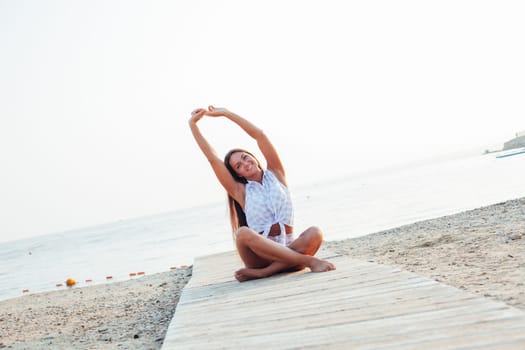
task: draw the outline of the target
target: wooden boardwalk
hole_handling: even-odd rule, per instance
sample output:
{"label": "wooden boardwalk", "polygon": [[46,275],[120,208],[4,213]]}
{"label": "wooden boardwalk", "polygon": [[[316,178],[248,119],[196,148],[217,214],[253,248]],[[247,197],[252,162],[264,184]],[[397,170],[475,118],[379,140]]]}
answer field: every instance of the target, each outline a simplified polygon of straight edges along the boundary
{"label": "wooden boardwalk", "polygon": [[239,283],[233,279],[233,272],[242,265],[235,253],[231,252],[198,258],[194,265],[192,278],[184,290],[164,341],[163,350],[180,349],[416,349],[525,349],[525,312],[502,303],[489,300],[397,268],[343,257],[328,258],[337,265],[337,270],[324,273],[312,273],[307,270],[295,273],[282,274],[265,279]]}

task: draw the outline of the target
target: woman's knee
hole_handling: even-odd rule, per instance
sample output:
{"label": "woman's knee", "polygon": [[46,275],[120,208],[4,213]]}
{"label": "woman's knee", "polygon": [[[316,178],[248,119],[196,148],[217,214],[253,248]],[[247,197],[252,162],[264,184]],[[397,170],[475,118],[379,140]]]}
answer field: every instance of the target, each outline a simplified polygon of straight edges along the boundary
{"label": "woman's knee", "polygon": [[304,232],[308,237],[310,240],[315,241],[322,242],[323,240],[323,233],[321,229],[319,227],[315,226],[311,226]]}
{"label": "woman's knee", "polygon": [[322,230],[318,227],[317,226],[313,226],[309,228],[308,228],[306,232],[307,234],[307,240],[308,242],[307,247],[304,252],[305,254],[310,255],[315,255],[315,254],[318,250],[322,244],[323,240],[323,234]]}
{"label": "woman's knee", "polygon": [[321,245],[323,241],[323,234],[321,229],[315,226],[312,226],[304,231],[289,247],[302,254],[313,255],[317,252]]}
{"label": "woman's knee", "polygon": [[254,231],[244,225],[236,230],[234,236],[235,236],[235,240],[238,244],[241,243],[254,239],[254,235],[257,235]]}

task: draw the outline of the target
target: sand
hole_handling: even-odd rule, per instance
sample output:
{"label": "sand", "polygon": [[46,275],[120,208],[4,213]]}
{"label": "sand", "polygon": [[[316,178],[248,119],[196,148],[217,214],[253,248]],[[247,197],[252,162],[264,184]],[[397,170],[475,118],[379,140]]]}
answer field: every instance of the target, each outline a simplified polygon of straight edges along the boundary
{"label": "sand", "polygon": [[183,287],[191,277],[191,267],[145,276],[127,281],[118,282],[28,295],[0,302],[0,348],[23,349],[160,349]]}
{"label": "sand", "polygon": [[[479,295],[501,301],[525,311],[525,197],[457,214],[424,221],[352,239],[326,242],[322,248],[360,259],[396,266]],[[161,349],[167,328],[176,308],[181,291],[191,276],[191,267],[122,282],[28,295],[0,302],[0,348],[23,349]]]}
{"label": "sand", "polygon": [[326,242],[324,248],[356,258],[399,267],[475,294],[494,299],[525,310],[525,197],[448,216],[416,223],[352,239],[335,242]]}

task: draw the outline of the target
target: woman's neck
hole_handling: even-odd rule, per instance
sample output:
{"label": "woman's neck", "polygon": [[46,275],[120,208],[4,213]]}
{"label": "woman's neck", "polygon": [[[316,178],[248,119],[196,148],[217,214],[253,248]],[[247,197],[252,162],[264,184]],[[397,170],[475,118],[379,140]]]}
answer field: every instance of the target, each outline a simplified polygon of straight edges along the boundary
{"label": "woman's neck", "polygon": [[250,181],[255,181],[261,183],[262,183],[263,175],[264,171],[261,169],[259,169],[259,171],[249,178],[245,178]]}

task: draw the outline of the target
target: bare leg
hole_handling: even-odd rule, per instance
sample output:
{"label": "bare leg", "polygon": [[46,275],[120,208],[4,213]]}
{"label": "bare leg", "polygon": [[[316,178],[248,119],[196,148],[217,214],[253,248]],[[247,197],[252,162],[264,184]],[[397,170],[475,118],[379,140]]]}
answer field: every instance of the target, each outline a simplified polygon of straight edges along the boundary
{"label": "bare leg", "polygon": [[[252,265],[245,259],[246,267],[237,271],[235,275],[239,281],[244,281],[257,278],[267,277],[279,272],[286,271],[297,271],[306,267],[306,265],[294,265],[286,262],[278,261],[271,261],[265,260],[265,267]],[[316,227],[311,227],[301,234],[289,247],[291,249],[299,253],[313,256],[319,248],[323,239],[321,230]],[[261,259],[250,250],[250,257],[252,258]],[[333,265],[328,263],[330,267],[329,269],[333,269]],[[242,246],[237,248],[242,249]]]}
{"label": "bare leg", "polygon": [[313,257],[319,248],[322,242],[322,231],[316,227],[311,227],[300,235],[288,248],[272,241],[243,226],[237,233],[236,243],[239,254],[247,267],[236,271],[235,276],[240,282],[252,279],[267,277],[279,272],[286,271],[296,271],[308,267],[315,272],[321,272],[336,269],[331,263]]}

